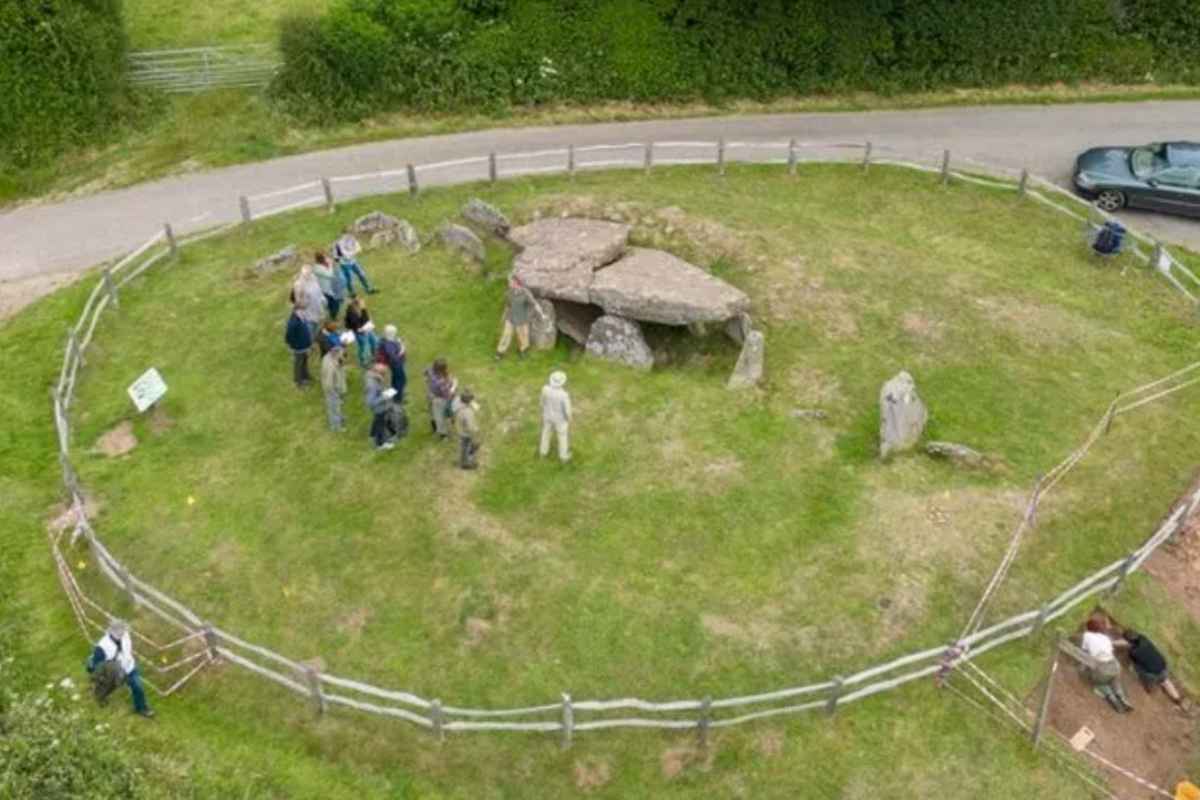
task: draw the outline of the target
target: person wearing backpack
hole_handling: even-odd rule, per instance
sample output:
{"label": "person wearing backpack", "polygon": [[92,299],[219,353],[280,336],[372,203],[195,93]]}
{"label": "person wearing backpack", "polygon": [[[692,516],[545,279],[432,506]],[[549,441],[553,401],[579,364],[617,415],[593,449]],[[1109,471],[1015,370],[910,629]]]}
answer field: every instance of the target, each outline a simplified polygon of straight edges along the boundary
{"label": "person wearing backpack", "polygon": [[138,714],[149,719],[156,715],[148,706],[140,674],[133,655],[129,626],[122,620],[114,619],[110,623],[104,635],[96,644],[91,655],[86,664],[86,669],[89,675],[100,675],[115,679],[113,683],[118,686],[122,682],[129,686],[134,710]]}

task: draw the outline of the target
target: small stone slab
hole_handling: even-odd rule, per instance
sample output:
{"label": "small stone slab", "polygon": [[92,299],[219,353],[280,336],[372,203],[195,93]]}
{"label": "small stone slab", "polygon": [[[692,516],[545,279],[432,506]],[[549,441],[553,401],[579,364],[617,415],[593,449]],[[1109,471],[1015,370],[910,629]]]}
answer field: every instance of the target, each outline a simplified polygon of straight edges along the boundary
{"label": "small stone slab", "polygon": [[664,251],[633,247],[623,258],[597,272],[591,286],[589,295],[591,302],[601,307],[609,314],[645,321],[671,325],[683,325],[708,322],[723,322],[749,310],[750,301],[745,293],[702,269]]}
{"label": "small stone slab", "polygon": [[555,308],[557,326],[559,331],[582,346],[586,346],[592,326],[599,317],[603,316],[603,311],[599,307],[562,300],[554,300],[553,304]]}
{"label": "small stone slab", "polygon": [[281,250],[257,261],[253,268],[253,272],[259,276],[266,276],[296,265],[298,261],[298,251],[295,245],[290,245]]}
{"label": "small stone slab", "polygon": [[395,244],[400,244],[410,253],[417,253],[422,247],[417,231],[408,221],[400,219],[380,211],[373,211],[357,219],[350,227],[351,232],[364,242],[364,248],[370,250]]}
{"label": "small stone slab", "polygon": [[650,371],[654,363],[654,356],[642,333],[640,326],[631,320],[609,315],[605,315],[598,318],[591,327],[586,349],[588,355]]}
{"label": "small stone slab", "polygon": [[595,271],[616,260],[624,253],[630,232],[630,225],[580,218],[554,218],[540,220],[511,230],[508,239],[523,250],[514,259],[514,272],[537,295],[551,299],[587,303]]}
{"label": "small stone slab", "polygon": [[462,216],[469,222],[478,226],[489,234],[502,238],[506,238],[511,230],[511,224],[505,215],[496,207],[477,198],[471,198],[462,210]]}
{"label": "small stone slab", "polygon": [[989,466],[989,459],[984,454],[965,445],[950,442],[932,441],[925,445],[925,452],[932,457],[947,459],[958,465],[970,468],[981,468]]}
{"label": "small stone slab", "polygon": [[447,222],[439,231],[439,236],[446,246],[457,251],[469,259],[481,264],[485,258],[485,250],[482,240],[471,230],[463,226]]}
{"label": "small stone slab", "polygon": [[727,388],[734,390],[752,388],[762,380],[765,349],[765,338],[761,331],[751,330],[746,337],[736,365],[727,383]]}
{"label": "small stone slab", "polygon": [[880,391],[880,457],[886,458],[893,453],[908,450],[915,446],[923,433],[928,417],[927,409],[917,392],[914,380],[908,372],[902,371],[883,385]]}

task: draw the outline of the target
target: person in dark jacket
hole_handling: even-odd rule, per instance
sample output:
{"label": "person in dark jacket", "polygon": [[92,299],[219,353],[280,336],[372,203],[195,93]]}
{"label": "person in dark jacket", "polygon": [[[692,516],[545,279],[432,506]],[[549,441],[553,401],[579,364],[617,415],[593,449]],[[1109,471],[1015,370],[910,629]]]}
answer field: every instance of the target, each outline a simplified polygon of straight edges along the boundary
{"label": "person in dark jacket", "polygon": [[1156,686],[1161,686],[1169,698],[1177,704],[1182,703],[1182,696],[1169,677],[1168,666],[1164,656],[1150,639],[1134,630],[1126,629],[1123,633],[1123,641],[1117,643],[1119,649],[1127,649],[1128,655],[1136,673],[1148,693]]}
{"label": "person in dark jacket", "polygon": [[392,401],[398,405],[404,402],[407,379],[406,372],[406,349],[402,340],[398,337],[396,326],[389,325],[384,328],[383,338],[379,345],[377,360],[389,368],[391,375],[391,387],[396,391]]}
{"label": "person in dark jacket", "polygon": [[391,394],[393,390],[387,387],[387,370],[385,365],[377,363],[371,365],[364,375],[364,397],[366,405],[372,416],[370,435],[377,450],[389,450],[395,447],[388,422],[393,406]]}
{"label": "person in dark jacket", "polygon": [[305,388],[311,381],[308,365],[308,355],[313,343],[309,325],[300,315],[300,304],[297,304],[287,322],[285,334],[285,343],[292,352],[293,356],[293,377],[298,388]]}
{"label": "person in dark jacket", "polygon": [[365,370],[374,359],[378,343],[369,311],[364,300],[361,296],[355,296],[346,311],[344,320],[346,329],[352,332],[355,337],[359,364]]}
{"label": "person in dark jacket", "polygon": [[317,338],[317,344],[321,359],[331,350],[342,345],[340,334],[337,329],[337,323],[333,320],[329,320],[322,325]]}
{"label": "person in dark jacket", "polygon": [[457,390],[456,381],[450,373],[445,358],[437,358],[424,373],[426,384],[426,393],[431,419],[432,432],[442,440],[448,439],[450,423],[452,418],[451,404]]}

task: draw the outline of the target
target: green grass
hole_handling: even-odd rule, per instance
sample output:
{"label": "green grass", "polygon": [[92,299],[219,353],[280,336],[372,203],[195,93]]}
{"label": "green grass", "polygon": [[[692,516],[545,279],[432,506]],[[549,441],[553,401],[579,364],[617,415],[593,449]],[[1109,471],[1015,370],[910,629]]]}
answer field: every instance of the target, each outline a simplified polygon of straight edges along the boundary
{"label": "green grass", "polygon": [[136,50],[167,49],[199,46],[277,42],[279,20],[289,13],[319,13],[329,6],[329,0],[259,0],[251,4],[234,0],[213,0],[209,2],[191,2],[187,0],[125,0],[124,11],[131,48]]}
{"label": "green grass", "polygon": [[[722,181],[709,170],[676,169],[511,182],[358,202],[329,215],[291,214],[186,250],[179,263],[140,278],[98,329],[76,405],[74,451],[84,481],[103,503],[97,529],[131,568],[226,628],[297,658],[323,657],[329,671],[463,705],[528,705],[558,698],[731,696],[810,682],[955,637],[1001,553],[1032,480],[1076,446],[1115,393],[1195,360],[1193,318],[1158,277],[1089,260],[1073,223],[1008,195],[897,170],[805,165],[794,181],[777,168],[736,167]],[[161,761],[153,778],[172,788],[171,774],[191,763],[213,785],[270,797],[508,797],[572,795],[581,769],[608,773],[597,797],[780,796],[821,797],[934,796],[972,785],[997,796],[1079,796],[1079,787],[1013,737],[927,682],[844,709],[833,721],[814,715],[728,730],[716,735],[711,755],[668,779],[663,768],[691,738],[631,731],[583,736],[565,753],[549,738],[475,734],[438,745],[403,724],[337,713],[315,722],[307,705],[223,667],[162,706],[158,727],[121,726]],[[247,278],[253,260],[290,242],[308,249],[327,242],[350,217],[380,207],[430,231],[475,193],[521,218],[569,207],[621,213],[635,223],[635,240],[676,250],[745,289],[767,338],[767,381],[760,391],[731,395],[722,385],[738,353],[724,338],[651,332],[671,363],[647,375],[581,358],[564,345],[524,361],[491,362],[503,283],[479,276],[435,246],[415,257],[370,253],[364,264],[384,289],[371,303],[376,320],[398,324],[410,347],[410,385],[420,397],[419,369],[440,354],[482,400],[483,468],[472,476],[454,469],[449,447],[429,440],[419,403],[413,403],[414,435],[386,456],[369,452],[357,373],[352,378],[349,434],[327,434],[318,397],[292,388],[281,333],[287,277]],[[1188,392],[1121,420],[1047,506],[991,616],[1028,608],[1141,542],[1191,476],[1200,394]],[[45,389],[55,377],[62,330],[85,290],[61,292],[0,329],[0,351],[21,378],[0,388],[9,429],[0,452],[5,569],[23,614],[24,656],[62,672],[75,669],[82,648],[48,566],[39,522],[57,494]],[[878,385],[901,368],[911,370],[932,413],[929,437],[965,442],[1004,460],[1001,472],[969,475],[914,454],[881,465],[874,456]],[[566,469],[534,459],[537,392],[548,371],[566,367],[577,408],[576,462]],[[152,364],[170,383],[165,432],[132,415],[123,387]],[[985,660],[1019,694],[1036,685],[1043,648],[1018,645]],[[110,461],[88,449],[105,430],[131,418],[141,443],[129,457]],[[1140,622],[1158,602],[1138,580],[1126,599]],[[1175,614],[1165,644],[1195,632]],[[793,408],[822,408],[824,422],[794,420]],[[249,763],[249,775],[223,778],[222,766]],[[489,276],[503,274],[505,253],[492,250]]]}

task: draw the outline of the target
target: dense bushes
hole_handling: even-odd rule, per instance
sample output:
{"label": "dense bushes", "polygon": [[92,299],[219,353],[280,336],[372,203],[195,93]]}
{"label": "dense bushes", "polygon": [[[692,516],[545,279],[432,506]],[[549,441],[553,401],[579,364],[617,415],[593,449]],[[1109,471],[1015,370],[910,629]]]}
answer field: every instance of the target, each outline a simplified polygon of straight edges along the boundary
{"label": "dense bushes", "polygon": [[1200,44],[1200,0],[885,0],[758,0],[401,0],[340,0],[325,16],[287,19],[281,35],[285,64],[275,89],[292,107],[313,116],[352,115],[387,109],[482,111],[549,102],[652,101],[772,96],[861,89],[888,92],[971,86],[1098,79],[1125,82],[1194,76],[1189,57]]}
{"label": "dense bushes", "polygon": [[0,142],[0,163],[22,168],[43,162],[65,148],[91,142],[119,117],[123,102],[126,44],[119,0],[0,0],[0,96],[4,103],[5,123]]}

